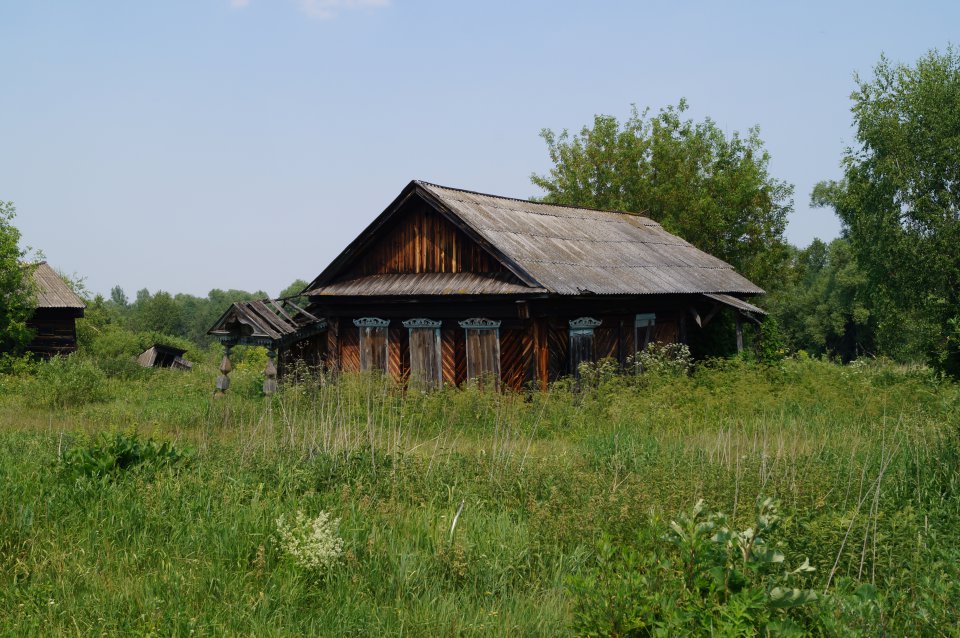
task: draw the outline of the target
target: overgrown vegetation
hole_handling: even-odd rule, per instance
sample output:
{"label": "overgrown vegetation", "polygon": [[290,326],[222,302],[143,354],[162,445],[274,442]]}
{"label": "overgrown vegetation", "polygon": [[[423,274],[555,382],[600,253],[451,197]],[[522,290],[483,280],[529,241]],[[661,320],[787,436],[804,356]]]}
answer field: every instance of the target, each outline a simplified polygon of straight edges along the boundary
{"label": "overgrown vegetation", "polygon": [[[212,398],[216,353],[200,356],[192,374],[156,369],[134,377],[101,376],[103,400],[45,409],[29,393],[49,365],[0,377],[0,632],[21,635],[131,634],[204,635],[571,635],[620,631],[621,635],[753,635],[802,631],[818,635],[956,635],[955,608],[960,596],[960,451],[958,445],[959,388],[926,370],[866,359],[844,367],[803,356],[766,365],[728,359],[630,375],[606,374],[573,388],[560,383],[547,394],[500,394],[469,388],[407,394],[376,378],[309,378],[268,400],[257,391],[263,362],[240,356],[227,399]],[[293,553],[278,537],[278,522],[298,539]],[[190,463],[163,460],[188,453]]]}

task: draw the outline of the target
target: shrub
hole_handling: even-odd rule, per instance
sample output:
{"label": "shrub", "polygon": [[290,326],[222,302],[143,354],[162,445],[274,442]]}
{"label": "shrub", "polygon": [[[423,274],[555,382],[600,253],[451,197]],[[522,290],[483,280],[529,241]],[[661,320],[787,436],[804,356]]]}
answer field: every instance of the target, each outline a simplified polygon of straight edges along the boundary
{"label": "shrub", "polygon": [[680,343],[666,343],[652,342],[632,357],[628,357],[628,367],[638,372],[649,373],[671,376],[676,376],[689,373],[693,365],[693,359],[689,347]]}
{"label": "shrub", "polygon": [[776,529],[780,520],[776,504],[768,498],[758,506],[754,526],[741,531],[733,530],[722,513],[708,511],[700,500],[691,513],[671,522],[665,535],[656,540],[640,538],[637,546],[615,546],[605,539],[597,548],[597,561],[593,567],[571,579],[571,588],[576,597],[574,627],[578,634],[587,636],[712,635],[789,635],[802,629],[789,615],[788,610],[818,599],[814,591],[794,587],[805,574],[814,571],[807,560],[792,572],[783,567],[784,555],[770,545],[768,536]]}
{"label": "shrub", "polygon": [[29,398],[43,406],[56,409],[79,406],[89,403],[103,401],[109,398],[109,394],[106,375],[92,362],[72,356],[64,357],[59,356],[37,365],[35,381],[29,386]]}
{"label": "shrub", "polygon": [[102,434],[87,445],[79,445],[71,447],[62,455],[61,461],[63,473],[70,477],[110,478],[116,476],[136,467],[145,466],[154,469],[163,466],[179,464],[187,458],[169,442],[159,442],[151,438],[142,441],[136,432],[108,435]]}

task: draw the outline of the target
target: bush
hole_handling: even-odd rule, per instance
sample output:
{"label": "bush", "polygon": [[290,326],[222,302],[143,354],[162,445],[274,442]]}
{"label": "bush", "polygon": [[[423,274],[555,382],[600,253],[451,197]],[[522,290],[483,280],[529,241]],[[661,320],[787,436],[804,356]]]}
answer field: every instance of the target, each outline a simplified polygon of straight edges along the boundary
{"label": "bush", "polygon": [[606,539],[598,545],[596,565],[571,579],[571,588],[576,597],[574,627],[578,634],[586,636],[715,635],[796,635],[803,627],[790,616],[790,610],[817,600],[813,590],[794,587],[813,569],[807,560],[790,572],[783,566],[784,555],[770,544],[769,536],[779,525],[780,519],[776,504],[768,498],[758,506],[754,526],[741,531],[732,530],[723,513],[710,512],[699,501],[690,514],[670,523],[669,528],[660,539],[641,538],[637,546],[614,546]]}
{"label": "bush", "polygon": [[67,357],[54,357],[37,366],[35,379],[28,387],[29,398],[43,406],[56,409],[80,406],[88,403],[104,401],[109,398],[109,394],[106,374],[92,362],[72,355]]}
{"label": "bush", "polygon": [[693,365],[693,359],[689,347],[680,343],[666,343],[652,342],[632,357],[628,357],[628,367],[638,372],[670,376],[677,376],[689,373]]}

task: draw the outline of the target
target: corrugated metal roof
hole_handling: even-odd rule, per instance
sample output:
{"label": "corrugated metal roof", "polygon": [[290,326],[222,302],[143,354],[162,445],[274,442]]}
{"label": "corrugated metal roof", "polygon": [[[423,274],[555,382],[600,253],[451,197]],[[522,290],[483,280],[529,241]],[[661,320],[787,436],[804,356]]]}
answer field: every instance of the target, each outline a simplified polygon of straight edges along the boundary
{"label": "corrugated metal roof", "polygon": [[427,295],[489,295],[512,294],[533,294],[547,292],[541,288],[534,288],[513,282],[505,275],[463,272],[457,273],[380,274],[337,282],[308,291],[306,294],[313,296],[404,296]]}
{"label": "corrugated metal roof", "polygon": [[35,287],[36,308],[76,308],[81,309],[85,308],[85,303],[67,284],[59,274],[44,261],[30,266]]}
{"label": "corrugated metal roof", "polygon": [[555,205],[483,194],[417,181],[419,187],[522,270],[521,279],[534,281],[550,293],[565,295],[592,294],[618,294],[717,293],[758,294],[764,291],[735,271],[729,264],[698,249],[688,242],[667,232],[656,222],[640,215]]}

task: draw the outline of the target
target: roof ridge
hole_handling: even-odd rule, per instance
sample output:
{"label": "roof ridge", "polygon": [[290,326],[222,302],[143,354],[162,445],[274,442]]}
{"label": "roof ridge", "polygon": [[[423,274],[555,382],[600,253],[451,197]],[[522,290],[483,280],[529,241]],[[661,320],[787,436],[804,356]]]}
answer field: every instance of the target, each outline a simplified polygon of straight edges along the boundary
{"label": "roof ridge", "polygon": [[414,181],[417,185],[439,188],[447,190],[465,193],[498,199],[520,202],[526,204],[533,204],[541,206],[551,206],[576,210],[585,210],[590,211],[625,215],[633,217],[638,217],[649,220],[656,224],[660,224],[644,214],[614,209],[607,209],[593,208],[575,205],[540,201],[487,193],[461,188],[442,185],[422,180],[415,179]]}

